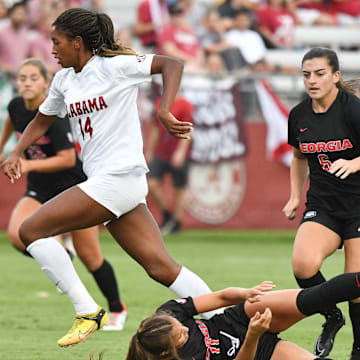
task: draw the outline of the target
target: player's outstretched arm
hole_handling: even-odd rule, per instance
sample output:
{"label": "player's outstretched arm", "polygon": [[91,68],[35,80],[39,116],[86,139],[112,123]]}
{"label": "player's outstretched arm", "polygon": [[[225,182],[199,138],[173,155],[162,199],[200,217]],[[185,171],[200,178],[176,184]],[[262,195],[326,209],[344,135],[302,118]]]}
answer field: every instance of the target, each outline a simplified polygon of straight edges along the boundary
{"label": "player's outstretched arm", "polygon": [[192,130],[192,123],[180,121],[171,114],[170,110],[180,86],[181,79],[183,71],[183,63],[176,59],[170,57],[155,55],[152,62],[151,70],[151,74],[156,74],[161,73],[163,81],[163,90],[158,111],[158,116],[160,120],[170,134],[178,138],[185,139],[191,139],[190,135]]}
{"label": "player's outstretched arm", "polygon": [[15,180],[20,178],[22,173],[21,166],[21,162],[20,158],[25,149],[38,140],[48,129],[51,125],[55,117],[56,116],[47,116],[38,112],[34,119],[32,120],[26,128],[14,150],[11,152],[5,162],[2,163],[2,169],[5,175],[8,176],[11,182]]}
{"label": "player's outstretched arm", "polygon": [[255,302],[260,300],[261,296],[267,291],[271,290],[276,286],[270,281],[265,281],[251,288],[244,288],[234,287],[228,288],[208,294],[202,295],[194,298],[193,301],[198,313],[202,313],[220,308],[239,304],[244,302],[247,300],[251,302]]}

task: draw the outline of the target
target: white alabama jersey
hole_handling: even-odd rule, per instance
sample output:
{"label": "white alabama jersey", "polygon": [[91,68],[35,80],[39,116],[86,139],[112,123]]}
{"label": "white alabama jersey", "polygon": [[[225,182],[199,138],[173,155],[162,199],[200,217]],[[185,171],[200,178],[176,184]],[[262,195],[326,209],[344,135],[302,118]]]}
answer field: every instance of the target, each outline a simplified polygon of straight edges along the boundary
{"label": "white alabama jersey", "polygon": [[38,109],[42,114],[51,115],[68,116],[81,147],[81,158],[83,162],[84,172],[90,177],[99,173],[123,173],[135,168],[142,168],[145,173],[148,169],[143,154],[143,145],[140,122],[137,107],[138,85],[142,82],[151,80],[151,67],[153,55],[120,55],[113,57],[105,57],[93,56],[78,74],[71,68],[67,68],[57,72],[52,82],[48,96]]}

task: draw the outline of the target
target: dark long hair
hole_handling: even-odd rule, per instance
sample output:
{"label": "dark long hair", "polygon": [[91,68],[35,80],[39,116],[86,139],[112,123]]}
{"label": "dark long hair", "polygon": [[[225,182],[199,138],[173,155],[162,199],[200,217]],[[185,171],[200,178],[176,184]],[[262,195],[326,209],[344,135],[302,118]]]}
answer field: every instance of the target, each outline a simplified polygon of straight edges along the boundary
{"label": "dark long hair", "polygon": [[170,360],[175,359],[180,360],[179,356],[171,335],[173,324],[171,320],[171,315],[165,312],[160,312],[142,321],[136,334],[131,338],[128,352],[126,360]]}
{"label": "dark long hair", "polygon": [[[305,61],[310,60],[314,58],[326,58],[330,67],[331,67],[333,73],[340,70],[339,61],[336,52],[328,48],[316,47],[309,50],[304,56],[302,60],[301,65],[303,65]],[[353,93],[354,91],[353,87],[349,81],[343,81],[340,76],[340,80],[336,83],[336,87],[347,92]]]}
{"label": "dark long hair", "polygon": [[86,48],[100,56],[105,57],[112,57],[118,55],[136,55],[135,51],[118,43],[114,39],[114,28],[111,18],[106,14],[102,13],[98,14],[89,10],[78,8],[72,8],[61,13],[53,24],[57,30],[65,34],[68,38],[72,39],[79,35],[82,38]]}

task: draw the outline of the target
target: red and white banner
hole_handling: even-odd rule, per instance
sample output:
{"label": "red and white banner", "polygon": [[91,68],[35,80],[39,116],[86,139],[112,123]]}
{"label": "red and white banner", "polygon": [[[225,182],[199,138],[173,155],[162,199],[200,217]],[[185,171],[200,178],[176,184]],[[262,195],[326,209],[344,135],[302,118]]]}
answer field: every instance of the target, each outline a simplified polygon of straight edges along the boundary
{"label": "red and white banner", "polygon": [[287,143],[288,135],[288,121],[289,111],[287,108],[273,91],[270,86],[264,79],[256,83],[256,90],[263,116],[267,125],[266,147],[268,155],[271,159],[277,160],[290,167],[292,156],[292,147]]}

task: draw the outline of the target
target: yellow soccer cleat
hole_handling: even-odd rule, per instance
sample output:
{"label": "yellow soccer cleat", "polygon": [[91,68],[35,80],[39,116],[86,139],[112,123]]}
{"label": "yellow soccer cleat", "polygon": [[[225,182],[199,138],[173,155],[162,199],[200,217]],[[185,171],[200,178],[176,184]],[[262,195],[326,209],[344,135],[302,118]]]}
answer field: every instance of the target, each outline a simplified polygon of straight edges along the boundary
{"label": "yellow soccer cleat", "polygon": [[96,312],[92,314],[84,315],[77,315],[73,325],[69,331],[62,338],[58,340],[58,345],[61,347],[65,347],[83,342],[94,332],[102,327],[108,318],[108,314],[104,309],[99,306]]}

